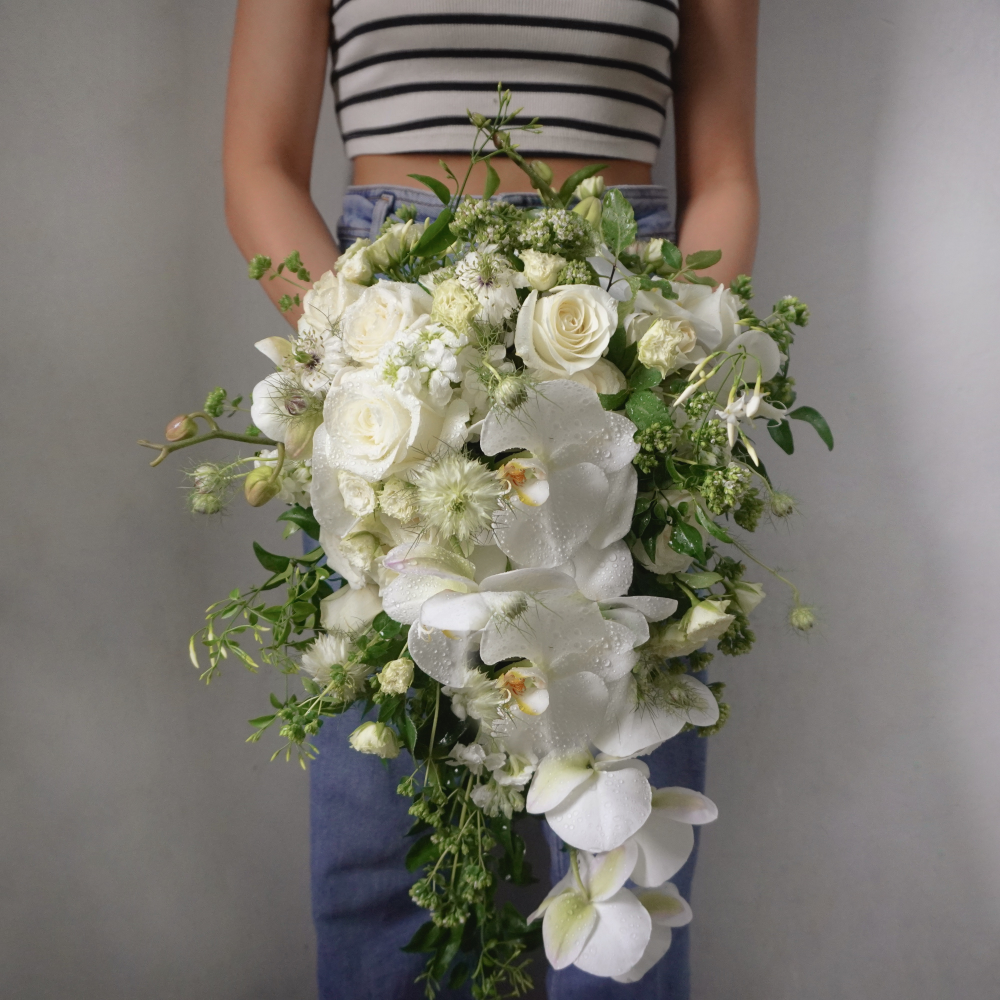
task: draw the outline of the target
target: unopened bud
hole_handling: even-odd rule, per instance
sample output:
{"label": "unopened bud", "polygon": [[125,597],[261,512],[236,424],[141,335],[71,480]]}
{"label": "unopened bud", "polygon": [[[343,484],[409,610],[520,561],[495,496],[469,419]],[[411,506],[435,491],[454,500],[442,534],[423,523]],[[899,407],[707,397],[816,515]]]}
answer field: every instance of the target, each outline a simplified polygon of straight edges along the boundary
{"label": "unopened bud", "polygon": [[314,411],[293,421],[285,436],[286,452],[289,458],[296,459],[307,457],[311,448],[314,434],[316,430],[322,422],[322,414]]}
{"label": "unopened bud", "polygon": [[351,733],[349,737],[350,745],[356,750],[363,753],[373,754],[385,759],[391,759],[398,756],[400,747],[395,733],[383,723],[369,721],[364,722]]}
{"label": "unopened bud", "polygon": [[189,500],[190,506],[193,512],[201,514],[215,514],[222,510],[223,504],[220,498],[210,493],[203,493],[195,492],[190,495]]}
{"label": "unopened bud", "polygon": [[554,175],[551,167],[543,161],[535,160],[530,163],[530,166],[536,175],[547,184],[551,184]]}
{"label": "unopened bud", "polygon": [[779,492],[773,492],[770,497],[770,512],[775,516],[781,518],[789,516],[795,512],[796,506],[794,498],[785,493]]}
{"label": "unopened bud", "polygon": [[593,177],[587,178],[578,185],[575,191],[575,196],[582,200],[591,197],[602,198],[605,190],[605,182],[602,176],[598,175]]}
{"label": "unopened bud", "polygon": [[521,406],[527,398],[528,392],[527,386],[523,378],[515,375],[502,377],[493,392],[494,400],[504,410],[514,410]]}
{"label": "unopened bud", "polygon": [[595,229],[600,227],[602,216],[602,204],[601,200],[595,197],[589,197],[580,201],[572,210],[576,214],[580,215]]}
{"label": "unopened bud", "polygon": [[274,470],[269,466],[261,466],[249,472],[244,481],[244,491],[247,501],[251,506],[258,507],[263,506],[277,495],[281,489],[280,478],[271,479]]}
{"label": "unopened bud", "polygon": [[197,432],[197,425],[194,419],[185,414],[181,414],[171,420],[166,426],[165,435],[167,441],[174,442],[186,439],[195,436]]}
{"label": "unopened bud", "polygon": [[483,128],[489,125],[491,120],[483,115],[476,112],[466,111],[472,124],[477,128]]}
{"label": "unopened bud", "polygon": [[809,631],[815,624],[817,619],[814,608],[803,605],[795,605],[790,611],[788,620],[790,625],[797,630],[804,632]]}

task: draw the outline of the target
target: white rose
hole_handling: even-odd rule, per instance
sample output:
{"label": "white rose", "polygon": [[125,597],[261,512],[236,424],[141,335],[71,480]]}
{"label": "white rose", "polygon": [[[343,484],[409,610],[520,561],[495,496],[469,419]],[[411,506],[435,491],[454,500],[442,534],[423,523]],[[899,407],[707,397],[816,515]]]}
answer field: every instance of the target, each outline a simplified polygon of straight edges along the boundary
{"label": "white rose", "polygon": [[714,289],[708,286],[683,282],[673,282],[672,287],[679,297],[675,300],[665,299],[659,292],[641,291],[636,295],[633,312],[625,321],[630,343],[639,340],[657,318],[686,320],[694,329],[699,344],[708,352],[728,347],[741,330],[737,314],[742,303],[721,284]]}
{"label": "white rose", "polygon": [[689,360],[687,356],[697,345],[697,335],[690,321],[677,318],[660,318],[655,320],[642,336],[638,346],[638,359],[647,368],[656,369],[665,376],[678,369]]}
{"label": "white rose", "polygon": [[351,254],[344,262],[339,272],[345,281],[363,285],[369,284],[374,276],[374,270],[367,251],[367,247],[360,247],[356,252]]}
{"label": "white rose", "polygon": [[396,659],[386,664],[378,674],[378,678],[381,691],[387,694],[405,694],[409,688],[413,678],[413,662],[408,659]]}
{"label": "white rose", "polygon": [[412,394],[397,391],[380,381],[371,369],[347,373],[327,395],[324,410],[325,434],[322,439],[326,459],[332,467],[354,473],[372,482],[383,479],[391,473],[402,475],[442,448],[457,448],[464,444],[467,433],[468,406],[460,399],[453,400],[443,409],[436,409]]}
{"label": "white rose", "polygon": [[371,754],[390,759],[398,756],[400,748],[398,741],[394,733],[385,724],[371,721],[363,723],[350,734],[349,741],[352,747],[360,752]]}
{"label": "white rose", "polygon": [[331,330],[346,308],[352,304],[362,292],[362,287],[347,280],[342,276],[327,270],[303,297],[303,313],[298,322],[298,330],[300,335],[309,330],[321,332]]}
{"label": "white rose", "polygon": [[342,539],[340,546],[340,552],[355,572],[360,575],[367,574],[372,568],[375,559],[380,553],[380,542],[374,535],[368,532],[358,532]]}
{"label": "white rose", "polygon": [[586,386],[601,394],[615,394],[627,388],[627,381],[619,369],[607,359],[599,358],[592,367],[576,372],[570,376],[570,379]]}
{"label": "white rose", "polygon": [[378,588],[370,584],[360,588],[342,587],[321,601],[321,625],[330,633],[352,634],[364,630],[382,610],[382,603],[378,593]]}
{"label": "white rose", "polygon": [[647,552],[641,541],[636,541],[631,548],[636,559],[644,568],[658,575],[664,575],[674,573],[683,572],[690,566],[693,557],[675,551],[669,544],[672,528],[668,527],[657,538],[655,550],[656,560],[650,560]]}
{"label": "white rose", "polygon": [[523,275],[529,286],[540,291],[547,291],[556,285],[559,275],[567,263],[565,259],[558,255],[528,249],[520,251],[519,255],[524,264]]}
{"label": "white rose", "polygon": [[683,618],[681,623],[686,625],[686,635],[689,641],[703,643],[721,636],[735,619],[735,615],[725,613],[730,601],[723,599],[708,599],[695,604]]}
{"label": "white rose", "polygon": [[375,492],[368,482],[356,474],[343,470],[338,473],[338,486],[344,501],[345,508],[356,517],[363,517],[373,512],[376,504]]}
{"label": "white rose", "polygon": [[431,297],[417,285],[387,281],[380,282],[363,290],[358,298],[342,314],[341,332],[345,348],[353,360],[362,365],[374,365],[380,349],[402,332],[418,323],[427,323],[432,303]]}
{"label": "white rose", "polygon": [[521,307],[515,334],[515,349],[528,367],[564,378],[590,367],[602,356],[617,325],[617,310],[615,300],[601,288],[589,285],[559,286],[542,296],[537,290],[531,292]]}
{"label": "white rose", "polygon": [[744,613],[748,615],[754,611],[766,595],[761,584],[757,583],[737,582],[734,587],[737,602]]}

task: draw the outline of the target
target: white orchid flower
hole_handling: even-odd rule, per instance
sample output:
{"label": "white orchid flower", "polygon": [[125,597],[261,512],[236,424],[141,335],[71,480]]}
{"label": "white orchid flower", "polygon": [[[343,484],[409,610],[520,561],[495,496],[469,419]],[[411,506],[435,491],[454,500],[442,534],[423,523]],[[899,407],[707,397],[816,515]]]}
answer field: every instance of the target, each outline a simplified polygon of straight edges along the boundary
{"label": "white orchid flower", "polygon": [[626,974],[643,959],[652,931],[652,916],[635,895],[623,886],[634,865],[636,854],[632,846],[625,845],[596,857],[586,852],[573,852],[570,872],[555,886],[528,921],[543,917],[543,940],[547,958],[554,969],[562,969],[572,964],[592,975],[608,977]]}
{"label": "white orchid flower", "polygon": [[596,255],[587,259],[601,280],[600,287],[609,293],[617,301],[627,302],[633,297],[632,289],[626,278],[632,276],[632,272],[623,265],[605,244],[601,244]]}
{"label": "white orchid flower", "polygon": [[637,648],[648,641],[650,636],[649,623],[661,621],[669,617],[677,608],[677,600],[650,596],[617,596],[605,599],[598,598],[601,611],[604,617],[627,627],[634,634],[634,644]]}
{"label": "white orchid flower", "polygon": [[540,763],[527,797],[527,811],[534,813],[544,813],[551,828],[564,842],[590,852],[608,851],[617,847],[639,830],[648,818],[651,810],[652,793],[648,780],[649,769],[643,762],[632,759],[595,759],[587,750],[566,753],[551,752]]}
{"label": "white orchid flower", "polygon": [[[498,547],[520,566],[557,567],[569,561],[586,542],[601,550],[626,534],[630,526],[637,480],[631,461],[639,448],[633,439],[634,425],[621,415],[605,411],[594,391],[569,379],[541,383],[514,413],[491,411],[484,422],[479,443],[488,456],[515,449],[530,454],[536,480],[548,483],[548,497],[536,506],[518,505],[497,515],[494,526]],[[516,456],[523,466],[526,456]]]}
{"label": "white orchid flower", "polygon": [[615,981],[623,983],[637,982],[660,961],[669,949],[672,941],[672,928],[687,925],[692,919],[691,907],[680,896],[676,886],[667,882],[661,888],[637,893],[637,899],[650,915],[652,924],[650,938],[639,962],[625,973],[613,977]]}
{"label": "white orchid flower", "polygon": [[621,758],[649,753],[663,742],[677,735],[687,725],[710,726],[719,720],[719,705],[711,690],[696,678],[688,675],[672,675],[663,678],[660,694],[662,698],[658,704],[639,703],[636,679],[630,674],[612,686],[610,707],[603,726],[593,738],[594,745],[604,753]]}
{"label": "white orchid flower", "polygon": [[681,787],[666,787],[652,791],[652,809],[646,823],[629,839],[637,848],[637,859],[631,877],[636,884],[649,888],[660,886],[679,871],[687,861],[694,847],[693,826],[714,822],[718,816],[718,809],[714,802],[697,791]]}

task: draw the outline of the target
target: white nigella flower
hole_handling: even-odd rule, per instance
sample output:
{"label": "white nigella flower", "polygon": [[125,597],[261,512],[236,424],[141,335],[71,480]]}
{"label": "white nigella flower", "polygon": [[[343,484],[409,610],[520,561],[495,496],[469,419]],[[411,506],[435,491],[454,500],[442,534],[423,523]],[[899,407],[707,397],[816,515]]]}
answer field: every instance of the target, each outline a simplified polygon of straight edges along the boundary
{"label": "white nigella flower", "polygon": [[648,779],[649,769],[643,762],[632,759],[595,759],[586,749],[568,753],[555,751],[542,758],[527,797],[527,810],[532,813],[543,813],[552,830],[566,843],[587,851],[598,852],[612,850],[622,844],[642,827],[650,815],[652,794]]}
{"label": "white nigella flower", "polygon": [[508,716],[504,704],[505,700],[495,681],[481,671],[467,667],[457,679],[457,683],[443,686],[442,692],[451,699],[451,710],[461,721],[469,717],[480,722],[482,732],[490,736],[500,735],[504,730]]}
{"label": "white nigella flower", "polygon": [[477,298],[481,307],[478,319],[489,326],[500,326],[518,306],[515,284],[517,274],[503,257],[485,248],[467,254],[456,266],[456,280]]}
{"label": "white nigella flower", "polygon": [[413,475],[418,510],[427,524],[446,537],[454,536],[462,544],[490,528],[495,513],[499,510],[502,487],[497,475],[483,464],[468,458],[459,452],[450,452],[419,468]]}
{"label": "white nigella flower", "polygon": [[[517,474],[525,482],[545,479],[549,496],[543,501],[529,494],[526,502],[539,504],[499,513],[494,526],[498,546],[516,563],[527,566],[556,567],[568,561],[586,543],[600,550],[623,537],[630,529],[637,479],[631,461],[639,448],[633,438],[635,427],[627,418],[604,410],[595,392],[571,380],[542,382],[515,413],[490,412],[483,424],[480,443],[487,456],[519,448],[528,453],[515,459],[520,465]],[[515,477],[507,476],[506,481],[516,487]]]}
{"label": "white nigella flower", "polygon": [[622,845],[613,850],[596,856],[584,851],[575,852],[571,860],[571,869],[529,918],[529,922],[543,915],[543,940],[547,959],[555,970],[572,965],[595,976],[622,976],[641,962],[653,932],[651,914],[624,885],[635,865],[636,851],[634,845]]}

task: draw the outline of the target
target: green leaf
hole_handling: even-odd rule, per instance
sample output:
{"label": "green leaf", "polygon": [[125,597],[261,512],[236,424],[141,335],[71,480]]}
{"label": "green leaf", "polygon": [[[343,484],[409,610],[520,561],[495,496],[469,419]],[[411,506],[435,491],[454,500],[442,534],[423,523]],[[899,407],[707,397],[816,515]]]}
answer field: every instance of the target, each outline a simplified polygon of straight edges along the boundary
{"label": "green leaf", "polygon": [[635,502],[634,511],[634,515],[637,515],[649,510],[653,502],[653,497],[649,496],[638,496]]}
{"label": "green leaf", "polygon": [[463,928],[459,926],[451,929],[451,937],[445,945],[439,949],[430,968],[431,973],[435,979],[441,979],[457,954],[460,946]]}
{"label": "green leaf", "polygon": [[415,748],[417,736],[417,729],[411,717],[407,714],[403,720],[403,724],[401,728],[401,735],[405,744],[411,755],[415,752]]}
{"label": "green leaf", "polygon": [[806,421],[812,425],[829,450],[833,450],[834,444],[833,435],[825,418],[814,408],[802,405],[788,414],[789,418]]}
{"label": "green leaf", "polygon": [[715,288],[719,284],[717,280],[707,275],[693,275],[688,277],[689,283],[707,286]]}
{"label": "green leaf", "polygon": [[272,692],[269,697],[271,702],[272,706],[279,710],[281,710],[284,706],[282,702],[278,700],[276,696]]}
{"label": "green leaf", "polygon": [[289,557],[273,554],[268,552],[256,542],[253,542],[253,548],[256,556],[261,565],[272,573],[279,573],[285,570],[289,565],[290,561]]}
{"label": "green leaf", "polygon": [[382,611],[375,618],[372,623],[372,629],[383,638],[391,638],[399,634],[402,628],[401,624],[393,620],[389,615]]}
{"label": "green leaf", "polygon": [[486,171],[487,175],[483,195],[484,200],[490,199],[500,186],[500,179],[498,174],[490,161],[486,161]]}
{"label": "green leaf", "polygon": [[670,268],[674,271],[679,271],[682,266],[682,255],[678,247],[674,244],[664,239],[661,251],[663,259]]}
{"label": "green leaf", "polygon": [[667,426],[673,426],[669,411],[659,397],[647,388],[633,393],[627,402],[625,407],[627,416],[641,430],[648,428],[652,423],[658,422]]}
{"label": "green leaf", "polygon": [[449,227],[453,215],[450,209],[445,206],[434,222],[426,229],[420,239],[411,252],[413,256],[433,256],[443,252],[454,242],[455,238]]}
{"label": "green leaf", "polygon": [[439,849],[431,840],[432,835],[428,834],[416,841],[411,847],[407,853],[405,860],[406,869],[410,872],[414,872],[436,858],[439,853]]}
{"label": "green leaf", "polygon": [[266,728],[266,726],[273,722],[276,717],[274,714],[263,716],[248,721],[250,725],[256,727],[262,727]]}
{"label": "green leaf", "polygon": [[625,389],[617,393],[608,394],[602,393],[597,394],[603,408],[610,411],[618,410],[624,405],[630,394],[630,389]]}
{"label": "green leaf", "polygon": [[656,560],[656,548],[659,535],[651,534],[643,537],[641,541],[644,549],[653,564]]}
{"label": "green leaf", "polygon": [[695,508],[695,515],[696,519],[712,536],[721,541],[732,544],[733,541],[729,534],[703,511],[701,507],[696,505]]}
{"label": "green leaf", "polygon": [[390,721],[403,700],[403,695],[393,695],[381,702],[378,715],[378,722],[384,723]]}
{"label": "green leaf", "polygon": [[436,950],[439,942],[450,933],[446,929],[436,926],[431,920],[420,926],[410,940],[401,950],[408,953],[430,952]]}
{"label": "green leaf", "polygon": [[723,579],[720,574],[713,572],[706,572],[702,573],[680,573],[674,574],[686,584],[693,589],[706,589]]}
{"label": "green leaf", "polygon": [[623,326],[619,325],[609,341],[607,359],[623,372],[628,371],[635,359],[637,351],[637,344],[627,344],[626,332]]}
{"label": "green leaf", "polygon": [[563,205],[567,205],[576,189],[581,182],[596,174],[607,167],[607,164],[591,164],[571,174],[563,183],[558,192],[558,196]]}
{"label": "green leaf", "polygon": [[277,520],[290,522],[298,526],[310,537],[319,540],[320,527],[314,516],[311,508],[304,508],[297,504],[289,508],[278,516]]}
{"label": "green leaf", "polygon": [[708,250],[706,251],[701,251],[687,255],[685,262],[686,267],[695,270],[702,270],[713,266],[719,262],[722,258],[722,250]]}
{"label": "green leaf", "polygon": [[678,520],[674,522],[669,541],[670,547],[679,553],[692,556],[700,562],[704,560],[703,540],[697,529],[683,521]]}
{"label": "green leaf", "polygon": [[639,390],[651,388],[659,384],[662,380],[662,375],[657,369],[653,369],[640,366],[629,380],[629,387],[635,390]]}
{"label": "green leaf", "polygon": [[603,200],[602,233],[610,250],[616,255],[622,252],[635,240],[637,230],[633,208],[617,188],[610,188],[606,193]]}
{"label": "green leaf", "polygon": [[781,421],[779,422],[769,422],[767,426],[768,431],[771,437],[783,451],[790,455],[794,453],[794,446],[792,432],[788,421]]}
{"label": "green leaf", "polygon": [[448,205],[451,199],[451,193],[444,183],[437,179],[426,175],[416,174],[408,174],[407,176],[419,181],[426,186],[431,189],[443,204]]}

